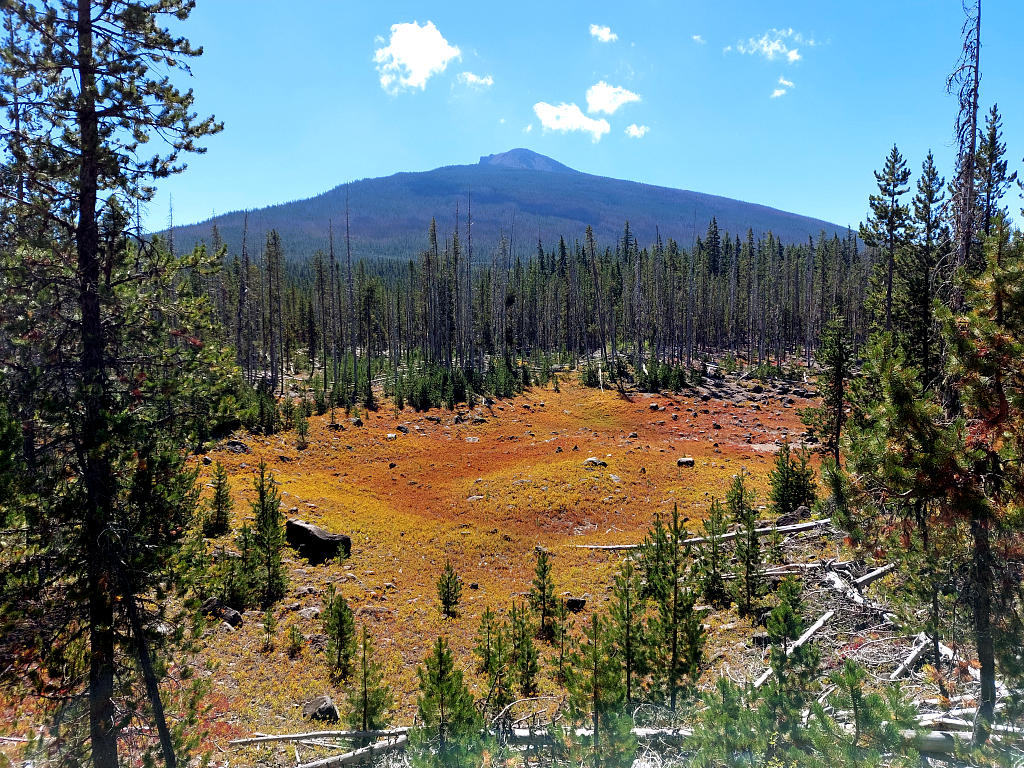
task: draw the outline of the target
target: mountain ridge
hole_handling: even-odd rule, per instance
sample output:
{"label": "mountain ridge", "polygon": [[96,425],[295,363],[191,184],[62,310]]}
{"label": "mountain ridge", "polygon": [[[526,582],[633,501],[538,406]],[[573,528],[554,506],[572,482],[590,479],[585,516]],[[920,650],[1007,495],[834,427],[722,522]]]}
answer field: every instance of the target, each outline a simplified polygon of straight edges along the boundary
{"label": "mountain ridge", "polygon": [[847,227],[763,205],[715,195],[588,174],[528,149],[517,148],[481,157],[477,164],[444,166],[423,172],[403,172],[341,184],[311,197],[243,211],[230,212],[173,230],[176,245],[186,248],[211,240],[213,224],[232,253],[240,250],[244,216],[248,215],[249,246],[258,250],[266,233],[276,228],[289,260],[305,260],[317,250],[327,251],[332,223],[337,236],[344,236],[345,206],[348,199],[351,241],[355,258],[414,258],[426,245],[430,219],[436,219],[440,236],[451,234],[458,217],[461,238],[465,239],[466,210],[471,206],[473,217],[472,235],[475,255],[490,255],[503,233],[510,238],[517,253],[536,250],[538,239],[549,249],[563,236],[569,243],[583,237],[586,227],[591,225],[600,247],[615,245],[627,221],[641,247],[668,236],[688,248],[715,217],[720,231],[743,237],[750,228],[757,237],[771,231],[784,242],[802,242],[821,233],[845,235]]}

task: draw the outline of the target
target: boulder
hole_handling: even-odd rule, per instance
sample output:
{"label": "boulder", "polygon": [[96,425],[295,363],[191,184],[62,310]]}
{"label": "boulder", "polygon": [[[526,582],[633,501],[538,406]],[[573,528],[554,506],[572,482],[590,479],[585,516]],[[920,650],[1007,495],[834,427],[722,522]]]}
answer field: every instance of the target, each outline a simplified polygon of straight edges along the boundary
{"label": "boulder", "polygon": [[320,607],[316,606],[311,606],[298,611],[298,615],[302,618],[307,620],[311,620],[319,617],[322,611]]}
{"label": "boulder", "polygon": [[580,597],[566,597],[565,602],[566,610],[575,613],[582,611],[586,605],[586,598]]}
{"label": "boulder", "polygon": [[250,451],[248,446],[241,441],[232,439],[225,442],[225,447],[226,449],[235,453],[248,454]]}
{"label": "boulder", "polygon": [[597,457],[589,457],[583,461],[584,467],[606,467],[608,463]]}
{"label": "boulder", "polygon": [[212,459],[208,456],[203,455],[202,460],[203,465],[208,465],[212,464]]}
{"label": "boulder", "polygon": [[409,434],[409,429],[407,426],[403,425],[398,425],[396,428],[398,432],[405,434]]}
{"label": "boulder", "polygon": [[797,518],[801,520],[805,520],[810,519],[811,515],[811,509],[805,505],[801,505],[794,510],[792,514]]}
{"label": "boulder", "polygon": [[340,555],[347,557],[351,554],[351,538],[344,534],[331,533],[320,527],[294,518],[289,518],[286,523],[286,542],[312,564],[316,566]]}
{"label": "boulder", "polygon": [[360,427],[364,425],[360,417],[353,417],[348,420],[350,424],[355,427]]}
{"label": "boulder", "polygon": [[691,457],[680,457],[677,461],[677,466],[682,467],[691,467],[695,466],[695,459]]}
{"label": "boulder", "polygon": [[241,614],[236,610],[222,603],[215,598],[209,598],[201,607],[202,614],[211,615],[224,621],[231,626],[236,628],[242,625],[243,619]]}
{"label": "boulder", "polygon": [[325,695],[316,697],[305,703],[302,710],[305,719],[328,722],[338,722],[340,718],[338,710],[332,699]]}

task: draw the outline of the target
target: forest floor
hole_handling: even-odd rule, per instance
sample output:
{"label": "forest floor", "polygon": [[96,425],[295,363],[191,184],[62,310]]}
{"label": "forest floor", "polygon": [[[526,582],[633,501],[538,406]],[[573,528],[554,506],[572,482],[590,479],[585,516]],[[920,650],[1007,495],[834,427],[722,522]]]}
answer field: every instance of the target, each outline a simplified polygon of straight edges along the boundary
{"label": "forest floor", "polygon": [[[392,723],[413,722],[417,688],[416,672],[439,633],[448,638],[475,697],[484,696],[472,649],[481,613],[488,607],[501,616],[530,589],[536,546],[551,552],[557,595],[587,598],[585,610],[573,618],[578,629],[593,611],[607,608],[613,575],[624,554],[577,548],[582,544],[640,543],[656,513],[669,516],[675,503],[695,533],[713,498],[723,499],[734,474],[746,468],[759,505],[766,504],[768,478],[778,445],[802,438],[798,409],[813,404],[799,385],[771,386],[732,380],[677,394],[622,394],[563,381],[559,389],[535,387],[515,398],[461,411],[398,412],[387,402],[377,412],[361,412],[362,426],[355,426],[338,410],[341,429],[331,429],[329,415],[311,417],[308,448],[296,451],[293,431],[267,437],[235,434],[246,452],[235,452],[225,440],[207,454],[229,470],[235,502],[234,532],[252,516],[253,480],[259,461],[265,461],[280,485],[285,514],[352,536],[351,557],[314,567],[287,548],[288,592],[274,610],[278,622],[272,649],[265,648],[262,611],[247,611],[239,628],[211,619],[194,668],[210,682],[207,719],[215,762],[262,762],[265,757],[222,751],[231,737],[303,730],[302,703],[327,693],[344,709],[346,685],[331,679],[325,656],[322,611],[328,586],[333,584],[371,634],[395,699]],[[764,652],[751,642],[756,628],[730,610],[708,613],[707,684],[723,673],[748,681],[765,669]],[[465,585],[456,619],[441,616],[435,582],[449,559]],[[554,648],[539,642],[542,658],[541,693],[560,693],[550,674]],[[807,557],[837,556],[838,542],[809,536]],[[301,651],[290,655],[288,637],[294,624],[304,636]],[[212,542],[213,550],[233,548],[234,533]],[[212,467],[204,457],[202,483],[208,484]],[[680,457],[693,457],[694,466],[678,466]],[[587,466],[593,456],[606,465]]]}

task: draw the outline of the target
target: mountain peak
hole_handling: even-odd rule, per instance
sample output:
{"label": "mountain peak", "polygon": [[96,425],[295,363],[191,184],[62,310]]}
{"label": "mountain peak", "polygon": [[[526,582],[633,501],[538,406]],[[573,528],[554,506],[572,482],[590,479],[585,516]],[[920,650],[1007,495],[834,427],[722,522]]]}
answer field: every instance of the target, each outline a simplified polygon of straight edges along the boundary
{"label": "mountain peak", "polygon": [[516,148],[505,152],[481,157],[479,163],[481,165],[497,166],[506,168],[534,170],[561,173],[578,173],[574,170],[558,162],[551,158],[524,148]]}

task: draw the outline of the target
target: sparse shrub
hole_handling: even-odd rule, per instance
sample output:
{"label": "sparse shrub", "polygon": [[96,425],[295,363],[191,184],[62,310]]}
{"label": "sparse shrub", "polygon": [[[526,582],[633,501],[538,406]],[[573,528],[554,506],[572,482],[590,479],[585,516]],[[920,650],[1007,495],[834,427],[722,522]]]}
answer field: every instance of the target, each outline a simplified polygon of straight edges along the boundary
{"label": "sparse shrub", "polygon": [[388,711],[393,703],[390,687],[384,682],[382,671],[373,654],[373,646],[364,625],[356,649],[356,667],[357,679],[354,685],[349,685],[347,700],[348,704],[347,719],[351,728],[363,731],[384,729],[388,724]]}
{"label": "sparse shrub", "polygon": [[296,448],[299,450],[305,450],[308,446],[309,423],[305,410],[301,408],[297,410],[295,418]]}
{"label": "sparse shrub", "polygon": [[272,473],[268,472],[265,462],[261,461],[258,470],[259,474],[254,481],[254,489],[257,497],[252,506],[255,521],[254,538],[261,590],[261,600],[264,607],[270,606],[284,595],[287,585],[287,576],[283,568],[281,552],[284,544],[284,527],[282,523],[281,497]]}
{"label": "sparse shrub", "polygon": [[293,658],[301,653],[302,647],[304,643],[305,639],[302,632],[296,624],[292,624],[289,629],[289,636],[288,652],[289,656]]}
{"label": "sparse shrub", "polygon": [[553,615],[555,605],[554,582],[551,574],[552,568],[548,551],[538,547],[535,551],[536,558],[534,576],[529,595],[531,607],[539,614],[538,637],[548,640],[554,638]]}
{"label": "sparse shrub", "polygon": [[335,674],[344,679],[348,677],[350,671],[355,633],[354,616],[343,596],[337,594],[334,585],[330,585],[327,594],[327,608],[324,618],[324,629],[327,636],[327,651],[329,662]]}
{"label": "sparse shrub", "polygon": [[442,612],[447,617],[452,618],[457,615],[456,610],[461,597],[462,585],[461,579],[455,571],[450,561],[446,561],[444,569],[437,583],[437,589]]}
{"label": "sparse shrub", "polygon": [[226,470],[220,463],[216,461],[213,472],[213,495],[209,505],[209,509],[203,525],[203,535],[210,538],[218,537],[228,532],[230,525],[230,518],[233,508],[233,503],[230,493],[230,484]]}
{"label": "sparse shrub", "polygon": [[274,641],[277,625],[277,621],[272,609],[267,608],[264,613],[262,621],[262,625],[264,632],[264,649],[268,651],[273,649]]}

